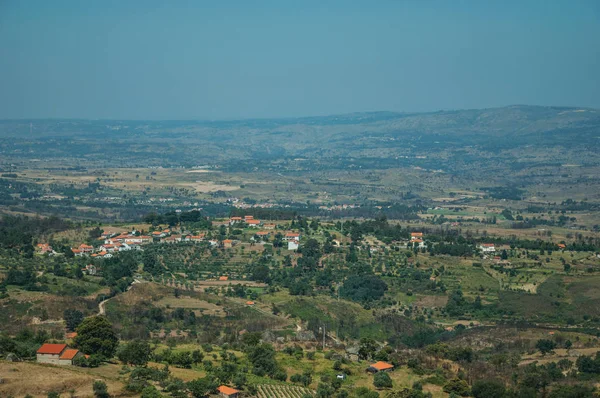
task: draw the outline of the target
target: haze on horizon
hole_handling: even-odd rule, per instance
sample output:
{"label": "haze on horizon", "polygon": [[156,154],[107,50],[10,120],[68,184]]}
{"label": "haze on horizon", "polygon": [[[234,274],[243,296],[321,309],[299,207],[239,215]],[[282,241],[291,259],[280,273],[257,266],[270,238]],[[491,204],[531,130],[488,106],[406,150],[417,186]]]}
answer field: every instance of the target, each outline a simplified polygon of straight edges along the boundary
{"label": "haze on horizon", "polygon": [[32,1],[0,0],[0,118],[181,119],[226,119],[309,116],[368,111],[432,111],[442,109],[483,108],[517,104],[600,107],[600,2],[593,0],[565,1],[452,1],[376,1],[286,2],[132,1]]}

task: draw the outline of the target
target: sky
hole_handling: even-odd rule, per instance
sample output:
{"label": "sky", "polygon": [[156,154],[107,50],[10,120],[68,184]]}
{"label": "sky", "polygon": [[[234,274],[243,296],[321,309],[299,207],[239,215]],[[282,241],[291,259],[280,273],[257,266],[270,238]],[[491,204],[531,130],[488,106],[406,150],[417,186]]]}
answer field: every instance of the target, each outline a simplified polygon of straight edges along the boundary
{"label": "sky", "polygon": [[0,118],[179,119],[233,119],[310,116],[372,111],[402,111],[411,112],[494,107],[517,104],[600,107],[600,0],[465,1],[457,0],[374,1],[220,0],[207,1],[101,0],[77,1],[0,0]]}

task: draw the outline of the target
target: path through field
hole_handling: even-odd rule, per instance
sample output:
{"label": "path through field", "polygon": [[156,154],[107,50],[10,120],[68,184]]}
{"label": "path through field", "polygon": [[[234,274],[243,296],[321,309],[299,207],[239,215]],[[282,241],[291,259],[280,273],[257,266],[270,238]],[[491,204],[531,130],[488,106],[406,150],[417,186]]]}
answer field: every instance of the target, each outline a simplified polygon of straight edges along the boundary
{"label": "path through field", "polygon": [[[105,307],[106,303],[107,302],[114,297],[114,296],[100,302],[98,306],[99,309],[98,314],[100,316],[106,315],[106,311]],[[129,291],[133,285],[139,283],[144,283],[138,279],[134,279],[132,283],[127,287],[126,291]]]}

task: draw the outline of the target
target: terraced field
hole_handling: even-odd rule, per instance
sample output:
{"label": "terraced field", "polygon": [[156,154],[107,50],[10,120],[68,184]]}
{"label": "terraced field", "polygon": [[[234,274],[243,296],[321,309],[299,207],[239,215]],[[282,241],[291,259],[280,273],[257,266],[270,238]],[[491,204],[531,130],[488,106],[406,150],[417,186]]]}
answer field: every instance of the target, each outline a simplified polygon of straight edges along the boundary
{"label": "terraced field", "polygon": [[302,398],[306,396],[306,395],[315,396],[315,391],[303,387],[288,385],[258,385],[258,398]]}

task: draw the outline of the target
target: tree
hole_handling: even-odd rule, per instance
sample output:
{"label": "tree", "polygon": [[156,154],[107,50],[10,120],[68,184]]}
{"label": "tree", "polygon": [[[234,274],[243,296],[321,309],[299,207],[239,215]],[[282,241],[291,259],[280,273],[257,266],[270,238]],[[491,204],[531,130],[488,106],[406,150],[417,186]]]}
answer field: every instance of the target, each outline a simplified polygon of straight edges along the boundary
{"label": "tree", "polygon": [[85,319],[76,330],[78,334],[75,338],[74,342],[76,347],[80,349],[83,353],[91,355],[98,355],[108,360],[113,357],[118,346],[118,338],[112,327],[111,323],[103,316],[95,316]]}
{"label": "tree", "polygon": [[63,315],[68,331],[73,331],[83,322],[84,316],[82,312],[78,310],[74,309],[65,309]]}
{"label": "tree", "polygon": [[547,339],[541,339],[536,342],[536,346],[535,347],[540,351],[542,355],[544,355],[553,351],[556,346],[555,342],[551,340]]}
{"label": "tree", "polygon": [[374,375],[373,385],[378,389],[387,388],[391,388],[393,385],[392,381],[390,377],[387,373],[383,372],[379,372]]}
{"label": "tree", "polygon": [[126,364],[137,366],[145,366],[150,359],[151,351],[151,347],[147,342],[139,340],[133,340],[120,348],[117,353],[119,360]]}
{"label": "tree", "polygon": [[270,279],[269,274],[269,269],[268,267],[263,265],[258,265],[260,266],[255,267],[252,274],[252,279],[255,281],[269,283]]}
{"label": "tree", "polygon": [[240,389],[244,387],[245,386],[247,382],[247,378],[245,373],[237,373],[233,378],[233,384],[234,384],[236,388]]}
{"label": "tree", "polygon": [[469,385],[466,381],[458,378],[456,378],[447,382],[443,387],[443,391],[450,394],[453,393],[460,396],[468,396],[470,393]]}
{"label": "tree", "polygon": [[559,385],[552,389],[552,391],[549,396],[549,398],[593,398],[598,396],[594,393],[595,389],[585,385],[577,384],[575,385]]}
{"label": "tree", "polygon": [[215,391],[218,386],[218,383],[216,379],[208,375],[207,377],[195,379],[195,380],[188,382],[188,388],[192,394],[193,398],[204,398],[209,394]]}
{"label": "tree", "polygon": [[253,373],[258,374],[260,373],[272,375],[274,374],[277,368],[277,363],[275,357],[275,351],[271,345],[267,344],[261,344],[254,347],[250,353],[248,354],[248,358],[254,367]]}
{"label": "tree", "polygon": [[387,284],[380,278],[374,275],[354,275],[345,280],[339,292],[342,297],[348,298],[354,301],[365,302],[378,300],[383,297],[388,288]]}
{"label": "tree", "polygon": [[109,395],[107,386],[105,382],[100,380],[96,380],[93,384],[93,390],[95,398],[110,398],[110,393]]}
{"label": "tree", "polygon": [[376,352],[378,347],[376,341],[370,338],[362,338],[360,341],[360,347],[359,345],[358,355],[359,359],[365,360],[371,358]]}
{"label": "tree", "polygon": [[164,396],[153,386],[146,386],[142,391],[141,398],[161,398]]}
{"label": "tree", "polygon": [[478,380],[474,382],[472,389],[472,393],[473,397],[478,398],[504,398],[506,389],[504,383],[498,380]]}
{"label": "tree", "polygon": [[162,268],[160,264],[158,262],[156,256],[152,253],[148,251],[147,250],[144,254],[143,259],[144,271],[149,273],[154,276],[156,276],[161,273],[160,272]]}

